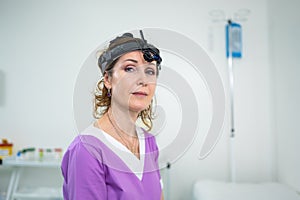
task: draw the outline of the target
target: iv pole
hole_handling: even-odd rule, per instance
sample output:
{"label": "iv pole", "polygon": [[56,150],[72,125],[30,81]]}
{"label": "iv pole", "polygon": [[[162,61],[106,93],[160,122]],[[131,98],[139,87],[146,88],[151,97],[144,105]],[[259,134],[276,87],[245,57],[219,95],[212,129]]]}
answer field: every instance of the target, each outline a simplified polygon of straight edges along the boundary
{"label": "iv pole", "polygon": [[235,130],[234,111],[234,85],[233,66],[233,51],[232,47],[233,43],[232,33],[231,24],[232,24],[231,20],[228,20],[227,45],[228,50],[227,48],[228,53],[227,57],[228,57],[229,78],[230,98],[230,112],[231,116],[230,121],[231,119],[230,139],[229,145],[230,145],[229,153],[230,167],[230,181],[232,182],[236,182],[236,172],[235,153],[235,147],[234,143],[235,139]]}
{"label": "iv pole", "polygon": [[[226,28],[226,49],[228,64],[229,84],[230,112],[230,121],[231,119],[230,126],[229,153],[230,182],[236,182],[236,174],[235,145],[234,143],[236,134],[235,130],[234,111],[234,81],[233,66],[233,62],[234,58],[242,58],[242,52],[241,29],[241,25],[233,22],[228,18]],[[226,15],[224,10],[219,10],[218,9],[210,11],[209,15],[213,18],[213,22],[222,22],[226,21]],[[235,20],[240,21],[247,21],[247,16],[252,12],[248,9],[238,9],[234,14]]]}

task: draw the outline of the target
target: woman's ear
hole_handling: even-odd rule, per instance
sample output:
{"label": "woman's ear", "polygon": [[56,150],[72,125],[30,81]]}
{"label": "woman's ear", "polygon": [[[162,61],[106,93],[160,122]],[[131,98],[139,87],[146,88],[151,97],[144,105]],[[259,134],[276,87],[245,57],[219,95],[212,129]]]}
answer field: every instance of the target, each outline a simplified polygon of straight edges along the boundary
{"label": "woman's ear", "polygon": [[104,84],[107,89],[111,89],[112,88],[111,79],[112,77],[107,74],[109,73],[105,72],[104,75]]}

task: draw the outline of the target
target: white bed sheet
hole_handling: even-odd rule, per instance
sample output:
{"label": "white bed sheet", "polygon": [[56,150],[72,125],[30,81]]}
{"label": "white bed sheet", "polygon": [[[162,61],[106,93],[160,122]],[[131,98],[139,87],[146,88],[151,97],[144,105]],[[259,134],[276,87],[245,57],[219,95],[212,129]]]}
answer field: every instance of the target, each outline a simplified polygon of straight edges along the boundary
{"label": "white bed sheet", "polygon": [[217,181],[207,180],[197,181],[194,185],[193,190],[193,194],[194,200],[300,200],[300,195],[289,187],[285,185],[278,183],[274,182],[264,183],[233,183]]}

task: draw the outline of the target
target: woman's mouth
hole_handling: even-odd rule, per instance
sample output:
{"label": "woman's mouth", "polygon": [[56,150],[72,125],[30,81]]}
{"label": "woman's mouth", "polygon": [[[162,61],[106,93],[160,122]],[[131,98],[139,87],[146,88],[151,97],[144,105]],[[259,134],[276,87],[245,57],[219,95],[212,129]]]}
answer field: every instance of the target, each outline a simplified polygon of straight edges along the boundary
{"label": "woman's mouth", "polygon": [[131,94],[138,96],[147,96],[147,93],[143,92],[134,92]]}

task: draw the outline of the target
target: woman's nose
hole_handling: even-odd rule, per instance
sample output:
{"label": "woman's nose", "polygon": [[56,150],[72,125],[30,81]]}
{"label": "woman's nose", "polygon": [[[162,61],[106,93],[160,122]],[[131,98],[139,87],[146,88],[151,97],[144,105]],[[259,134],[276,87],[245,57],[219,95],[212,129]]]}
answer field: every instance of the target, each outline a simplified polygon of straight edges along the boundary
{"label": "woman's nose", "polygon": [[142,79],[139,79],[137,83],[138,85],[145,86],[147,85],[146,81]]}
{"label": "woman's nose", "polygon": [[137,79],[137,84],[140,85],[145,86],[147,83],[147,77],[145,73],[141,70],[140,70],[137,75],[138,76]]}

